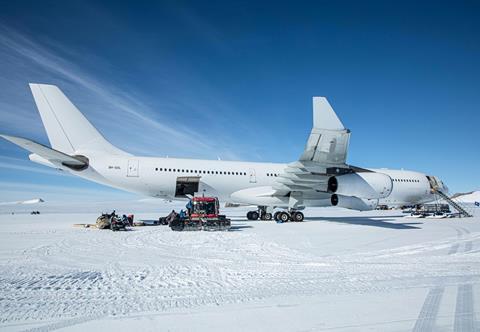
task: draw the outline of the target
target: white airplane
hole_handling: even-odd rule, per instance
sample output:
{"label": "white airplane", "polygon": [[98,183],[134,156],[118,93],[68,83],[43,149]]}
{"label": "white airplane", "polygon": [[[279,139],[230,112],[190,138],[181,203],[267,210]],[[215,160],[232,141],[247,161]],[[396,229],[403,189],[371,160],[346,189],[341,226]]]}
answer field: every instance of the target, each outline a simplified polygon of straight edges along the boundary
{"label": "white airplane", "polygon": [[380,204],[395,206],[418,204],[434,200],[433,187],[447,192],[448,188],[436,177],[412,171],[360,168],[346,164],[350,134],[324,97],[313,97],[313,126],[305,148],[299,159],[291,163],[270,163],[142,157],[132,155],[110,144],[56,86],[43,84],[29,84],[52,148],[24,138],[0,135],[7,140],[31,152],[29,159],[34,162],[62,170],[92,181],[116,188],[149,196],[167,199],[187,199],[197,194],[217,196],[221,201],[259,206],[257,210],[247,212],[248,219],[303,220],[304,216],[300,210],[306,207],[336,206],[358,210],[373,210]]}

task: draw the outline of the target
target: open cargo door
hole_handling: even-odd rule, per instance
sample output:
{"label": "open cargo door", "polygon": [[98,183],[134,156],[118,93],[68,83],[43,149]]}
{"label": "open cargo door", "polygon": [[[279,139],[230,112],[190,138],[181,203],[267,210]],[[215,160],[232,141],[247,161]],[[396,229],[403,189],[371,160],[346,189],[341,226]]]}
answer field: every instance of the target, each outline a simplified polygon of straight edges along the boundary
{"label": "open cargo door", "polygon": [[176,184],[175,197],[183,198],[187,198],[188,196],[186,195],[193,196],[197,191],[198,193],[199,187],[200,177],[177,177]]}

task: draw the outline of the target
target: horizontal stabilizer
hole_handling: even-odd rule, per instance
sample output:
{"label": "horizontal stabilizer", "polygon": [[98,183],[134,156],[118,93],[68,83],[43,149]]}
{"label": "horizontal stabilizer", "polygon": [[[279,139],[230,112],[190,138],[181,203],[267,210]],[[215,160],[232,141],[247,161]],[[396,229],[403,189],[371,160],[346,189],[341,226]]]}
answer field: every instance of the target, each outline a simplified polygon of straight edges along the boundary
{"label": "horizontal stabilizer", "polygon": [[37,155],[38,155],[54,164],[58,165],[62,165],[71,168],[79,170],[84,168],[88,166],[88,161],[85,157],[75,156],[71,156],[59,151],[55,150],[43,145],[27,139],[6,135],[0,135],[0,136],[9,141]]}

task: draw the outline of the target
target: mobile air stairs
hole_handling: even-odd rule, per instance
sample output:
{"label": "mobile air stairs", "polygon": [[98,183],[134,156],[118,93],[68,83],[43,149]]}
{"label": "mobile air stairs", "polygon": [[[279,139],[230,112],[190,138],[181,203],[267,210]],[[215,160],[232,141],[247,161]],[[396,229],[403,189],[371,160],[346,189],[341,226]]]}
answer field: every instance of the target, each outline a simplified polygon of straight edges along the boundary
{"label": "mobile air stairs", "polygon": [[442,191],[438,189],[433,189],[434,193],[441,197],[443,199],[451,206],[456,210],[458,211],[460,217],[473,217],[473,215],[469,213],[466,209],[456,202]]}
{"label": "mobile air stairs", "polygon": [[448,190],[441,180],[433,176],[427,176],[430,185],[431,191],[434,195],[438,195],[444,200],[458,212],[458,217],[474,217],[464,206],[462,206],[460,202],[456,202],[455,200],[451,198],[443,191],[444,189]]}

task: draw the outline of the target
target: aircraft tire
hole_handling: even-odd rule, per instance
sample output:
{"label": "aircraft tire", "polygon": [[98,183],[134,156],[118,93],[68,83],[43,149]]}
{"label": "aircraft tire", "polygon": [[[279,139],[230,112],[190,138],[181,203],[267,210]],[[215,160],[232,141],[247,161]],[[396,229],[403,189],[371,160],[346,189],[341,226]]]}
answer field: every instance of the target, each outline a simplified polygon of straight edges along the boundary
{"label": "aircraft tire", "polygon": [[288,222],[290,219],[290,215],[286,212],[280,212],[278,215],[278,220],[283,223],[286,222]]}
{"label": "aircraft tire", "polygon": [[268,220],[266,221],[272,220],[272,214],[270,213],[265,213],[263,216],[263,220]]}
{"label": "aircraft tire", "polygon": [[304,214],[301,212],[297,212],[299,211],[292,213],[292,216],[291,217],[293,221],[298,222],[302,222],[304,219]]}
{"label": "aircraft tire", "polygon": [[259,213],[256,211],[251,211],[251,220],[258,220],[259,217]]}
{"label": "aircraft tire", "polygon": [[275,221],[278,221],[278,214],[281,212],[278,211],[274,213],[273,218]]}

